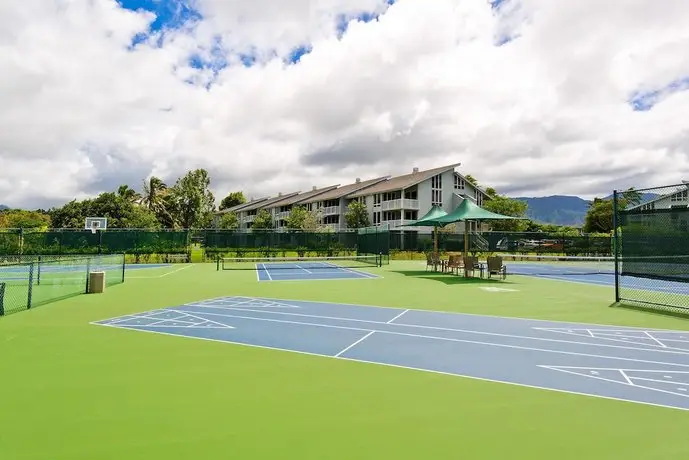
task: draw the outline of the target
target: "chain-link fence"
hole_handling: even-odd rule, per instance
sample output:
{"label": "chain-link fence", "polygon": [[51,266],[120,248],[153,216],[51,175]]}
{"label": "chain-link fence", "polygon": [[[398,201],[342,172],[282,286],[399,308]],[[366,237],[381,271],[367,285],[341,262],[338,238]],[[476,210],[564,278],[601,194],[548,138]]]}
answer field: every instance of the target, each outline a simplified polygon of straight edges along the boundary
{"label": "chain-link fence", "polygon": [[614,206],[615,248],[616,274],[615,279],[616,301],[623,304],[632,304],[674,313],[689,314],[689,183],[675,185],[614,193]]}
{"label": "chain-link fence", "polygon": [[26,310],[41,305],[88,292],[89,273],[100,271],[105,272],[106,287],[123,283],[125,275],[125,258],[123,254],[116,255],[61,257],[37,257],[32,259],[28,256],[24,262],[4,263],[0,265],[0,316]]}
{"label": "chain-link fence", "polygon": [[16,255],[64,255],[115,254],[126,253],[134,256],[156,254],[162,255],[173,254],[187,254],[190,250],[189,230],[165,230],[155,231],[131,229],[110,229],[93,233],[87,230],[75,229],[54,229],[46,231],[11,229],[0,232],[0,259]]}
{"label": "chain-link fence", "polygon": [[297,255],[302,257],[307,255],[316,256],[345,256],[357,254],[357,232],[315,232],[295,231],[283,232],[255,230],[250,232],[225,230],[205,230],[204,235],[204,248],[207,257],[214,259],[218,257],[286,257]]}

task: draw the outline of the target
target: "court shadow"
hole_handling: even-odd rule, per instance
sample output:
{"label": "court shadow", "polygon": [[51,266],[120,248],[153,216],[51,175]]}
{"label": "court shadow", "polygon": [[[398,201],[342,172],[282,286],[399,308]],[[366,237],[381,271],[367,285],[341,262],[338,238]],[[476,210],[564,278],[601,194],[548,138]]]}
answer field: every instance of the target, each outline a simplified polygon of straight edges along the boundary
{"label": "court shadow", "polygon": [[672,317],[680,319],[689,319],[689,309],[685,309],[678,307],[667,307],[661,308],[657,307],[628,304],[621,302],[614,302],[608,306],[611,308],[615,308],[643,313],[649,315],[667,317]]}
{"label": "court shadow", "polygon": [[473,277],[465,277],[462,275],[447,273],[441,273],[429,271],[417,270],[408,271],[394,270],[390,270],[390,272],[395,273],[414,278],[440,282],[449,285],[475,285],[479,284],[488,285],[513,285],[514,283],[509,280],[509,276],[505,281],[500,278],[482,278],[477,274]]}

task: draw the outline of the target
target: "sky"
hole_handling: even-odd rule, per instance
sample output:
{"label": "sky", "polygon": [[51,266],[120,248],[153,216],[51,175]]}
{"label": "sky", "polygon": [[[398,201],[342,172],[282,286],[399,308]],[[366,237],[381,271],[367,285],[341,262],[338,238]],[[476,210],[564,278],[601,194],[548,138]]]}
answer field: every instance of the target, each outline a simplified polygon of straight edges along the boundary
{"label": "sky", "polygon": [[208,168],[217,200],[236,190],[259,197],[339,184],[461,162],[458,171],[511,196],[577,195],[582,197],[607,196],[614,189],[675,184],[689,179],[689,12],[687,0],[492,0],[26,0],[0,3],[0,203],[16,207],[45,208],[115,190],[122,183],[137,189],[153,174],[172,184],[189,169]]}

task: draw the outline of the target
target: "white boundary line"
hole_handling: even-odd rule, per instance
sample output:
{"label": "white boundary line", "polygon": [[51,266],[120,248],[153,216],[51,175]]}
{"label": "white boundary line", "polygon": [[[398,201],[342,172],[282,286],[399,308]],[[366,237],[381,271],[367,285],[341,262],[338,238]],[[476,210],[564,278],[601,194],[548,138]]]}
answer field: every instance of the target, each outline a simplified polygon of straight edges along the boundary
{"label": "white boundary line", "polygon": [[[580,337],[589,337],[597,339],[630,344],[634,343],[638,345],[671,350],[682,351],[686,354],[689,354],[689,349],[674,347],[668,347],[662,344],[660,345],[648,343],[638,342],[638,340],[652,340],[647,337],[630,337],[606,335],[603,333],[597,335],[589,329],[585,329],[590,335],[585,335],[582,333],[573,332],[565,330],[559,330],[556,328],[539,328],[535,327],[532,329],[551,332],[558,334],[569,335]],[[623,349],[627,347],[619,347]],[[648,332],[646,331],[638,331],[641,332]]]}
{"label": "white boundary line", "polygon": [[393,318],[388,321],[387,320],[387,324],[391,324],[392,323],[396,320],[400,318],[402,316],[410,310],[405,310]]}
{"label": "white boundary line", "polygon": [[369,337],[375,333],[376,331],[373,330],[368,333],[359,339],[343,349],[341,351],[334,355],[335,358],[339,357],[347,351],[351,349],[358,344],[362,342]]}
{"label": "white boundary line", "polygon": [[182,310],[172,310],[170,311],[174,311],[177,313],[183,314],[201,321],[202,322],[198,324],[202,324],[206,322],[207,322],[221,326],[224,328],[235,329],[235,327],[231,326],[215,321],[192,314]]}
{"label": "white boundary line", "polygon": [[[236,345],[264,350],[283,352],[288,352],[311,357],[335,359],[357,363],[388,367],[399,369],[417,371],[452,377],[460,377],[478,381],[505,384],[525,388],[549,391],[553,392],[608,400],[634,404],[641,404],[650,406],[689,412],[689,408],[680,407],[621,398],[573,391],[539,386],[474,376],[420,368],[416,367],[399,365],[344,357],[340,356],[336,358],[334,356],[296,350],[291,350],[268,346],[250,344],[227,340],[191,336],[160,331],[143,331],[150,333],[191,340],[199,340],[219,343]],[[127,329],[120,326],[111,326],[107,324],[102,324],[92,323],[101,326],[115,328],[120,330]],[[137,333],[142,330],[132,329],[128,329]]]}
{"label": "white boundary line", "polygon": [[[491,342],[484,342],[473,340],[434,336],[375,329],[374,331],[379,333],[425,339],[490,346],[494,347],[533,351],[560,354],[626,361],[639,362],[662,365],[684,367],[689,368],[689,363],[685,364],[648,360],[583,353],[568,351],[547,349],[516,345],[503,344]],[[245,319],[259,321],[310,326],[333,329],[349,330],[368,332],[374,329],[370,328],[332,325],[326,324],[284,320],[236,315],[228,315],[226,314],[194,312],[198,314],[206,314],[230,318]],[[391,324],[388,326],[399,326],[396,324]],[[637,351],[645,351],[640,349],[633,349]],[[388,324],[380,322],[376,324]],[[522,337],[517,336],[517,338],[526,338]],[[676,353],[679,354],[687,354],[685,353]]]}
{"label": "white boundary line", "polygon": [[[627,326],[616,324],[586,323],[578,323],[559,320],[535,319],[530,318],[480,314],[448,311],[431,310],[416,308],[409,308],[410,311],[425,313],[435,313],[446,314],[459,317],[464,316],[505,319],[531,322],[561,324],[568,324],[580,328],[587,326],[594,326],[613,327],[626,330],[645,330],[638,326]],[[330,301],[311,300],[289,299],[269,297],[256,297],[255,300],[268,300],[286,302],[294,302],[310,304],[323,304],[343,306],[361,307],[383,309],[390,309],[401,310],[408,307],[379,306],[363,304],[342,303]],[[689,329],[685,330],[677,329],[663,329],[651,328],[651,332],[658,332],[679,331],[689,333]],[[250,298],[245,296],[231,296],[227,297],[221,297],[217,299],[235,297]]]}
{"label": "white boundary line", "polygon": [[[185,264],[184,266],[176,268],[175,270],[158,275],[152,276],[138,276],[126,275],[126,279],[156,279],[164,277],[192,267],[194,264]],[[155,267],[158,268],[167,268],[165,267]],[[144,269],[136,269],[137,271]],[[150,268],[151,270],[156,268]]]}

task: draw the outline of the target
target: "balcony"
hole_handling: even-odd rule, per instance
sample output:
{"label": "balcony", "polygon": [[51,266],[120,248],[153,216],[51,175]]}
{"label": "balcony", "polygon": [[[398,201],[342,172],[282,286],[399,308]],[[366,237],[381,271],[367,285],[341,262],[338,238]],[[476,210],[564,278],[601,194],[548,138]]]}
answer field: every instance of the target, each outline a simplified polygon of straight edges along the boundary
{"label": "balcony", "polygon": [[248,223],[253,222],[256,216],[257,215],[248,215],[242,217],[241,220],[242,223]]}
{"label": "balcony", "polygon": [[278,220],[286,220],[289,216],[290,215],[290,211],[284,211],[282,212],[277,212],[275,215],[275,219]]}
{"label": "balcony", "polygon": [[397,200],[383,201],[381,204],[381,211],[388,211],[405,209],[412,210],[419,210],[419,201],[410,199],[395,199]]}
{"label": "balcony", "polygon": [[341,211],[341,207],[339,206],[329,206],[331,207],[326,207],[320,208],[321,212],[322,212],[322,216],[337,215],[339,215]]}

